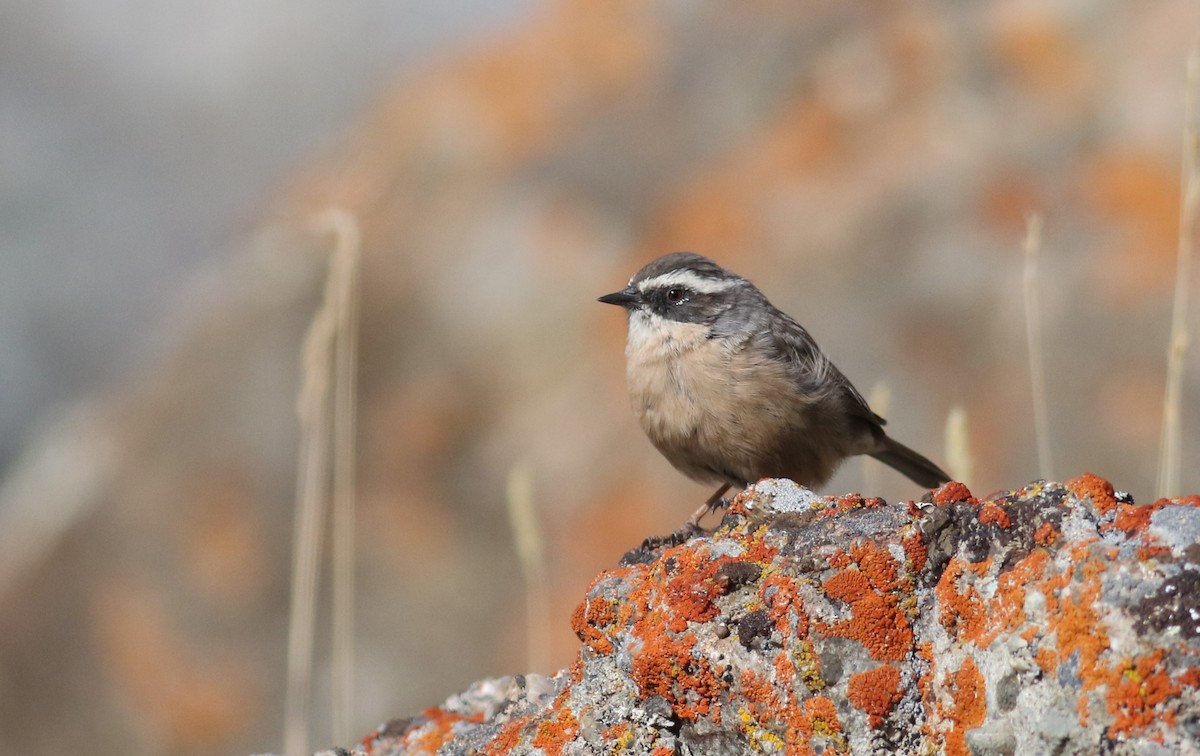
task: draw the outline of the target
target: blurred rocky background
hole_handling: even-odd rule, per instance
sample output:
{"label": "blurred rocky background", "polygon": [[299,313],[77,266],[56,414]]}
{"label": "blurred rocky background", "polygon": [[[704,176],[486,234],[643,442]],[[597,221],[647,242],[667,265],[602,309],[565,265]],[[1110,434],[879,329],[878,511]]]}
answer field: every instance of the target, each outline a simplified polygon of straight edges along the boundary
{"label": "blurred rocky background", "polygon": [[[1200,34],[1200,7],[1189,0],[1140,5],[1112,2],[927,3],[901,6],[816,2],[679,3],[624,0],[495,0],[448,3],[176,3],[168,7],[61,0],[0,6],[0,569],[0,753],[233,753],[280,748],[297,424],[294,413],[301,339],[319,299],[331,239],[313,230],[312,218],[334,204],[360,220],[364,261],[360,426],[358,731],[434,703],[481,677],[561,668],[578,648],[567,619],[593,575],[647,535],[673,530],[708,491],[676,474],[644,440],[625,404],[622,315],[595,302],[655,255],[680,248],[705,253],[749,277],[803,324],[863,392],[886,383],[892,434],[941,461],[947,412],[965,407],[974,466],[968,483],[978,495],[1038,478],[1023,317],[1021,244],[1028,212],[1045,215],[1040,287],[1055,478],[1095,471],[1145,502],[1154,498],[1167,336],[1177,248],[1184,58]],[[517,464],[533,469],[550,574],[550,646],[536,663],[526,657],[523,589],[504,507],[505,478]],[[1190,354],[1184,380],[1184,460],[1199,449],[1197,355]],[[886,470],[869,493],[893,500],[921,493]],[[861,489],[864,467],[850,462],[827,490]],[[1185,464],[1182,492],[1200,490],[1200,472]],[[317,715],[314,746],[328,743],[329,721]]]}

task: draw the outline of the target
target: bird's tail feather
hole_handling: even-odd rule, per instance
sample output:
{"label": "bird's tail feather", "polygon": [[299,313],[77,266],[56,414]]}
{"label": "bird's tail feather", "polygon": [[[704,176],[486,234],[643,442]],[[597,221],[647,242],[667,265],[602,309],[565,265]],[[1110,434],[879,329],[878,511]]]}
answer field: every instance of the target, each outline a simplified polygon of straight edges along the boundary
{"label": "bird's tail feather", "polygon": [[889,437],[884,436],[878,449],[869,453],[870,456],[902,473],[916,483],[926,488],[934,488],[950,480],[950,476],[935,464],[924,456]]}

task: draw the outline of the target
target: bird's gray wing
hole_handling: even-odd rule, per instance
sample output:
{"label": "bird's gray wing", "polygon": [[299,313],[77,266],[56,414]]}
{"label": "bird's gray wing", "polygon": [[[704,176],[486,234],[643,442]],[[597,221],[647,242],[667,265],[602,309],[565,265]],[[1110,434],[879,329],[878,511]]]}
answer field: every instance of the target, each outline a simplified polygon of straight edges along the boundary
{"label": "bird's gray wing", "polygon": [[771,345],[779,357],[790,362],[796,367],[798,381],[805,390],[817,392],[836,391],[846,400],[846,409],[874,426],[883,426],[887,421],[872,411],[865,399],[853,385],[821,351],[812,337],[799,323],[784,313],[776,311],[770,320],[767,335]]}

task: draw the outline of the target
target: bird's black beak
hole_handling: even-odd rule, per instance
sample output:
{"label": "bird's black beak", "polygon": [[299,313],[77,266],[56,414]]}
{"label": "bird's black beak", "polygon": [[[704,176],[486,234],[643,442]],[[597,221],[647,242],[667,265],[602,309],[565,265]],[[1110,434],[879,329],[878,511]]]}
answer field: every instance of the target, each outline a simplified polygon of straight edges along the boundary
{"label": "bird's black beak", "polygon": [[628,309],[637,303],[638,299],[637,293],[635,289],[627,288],[626,289],[599,297],[598,301],[603,303],[621,306]]}

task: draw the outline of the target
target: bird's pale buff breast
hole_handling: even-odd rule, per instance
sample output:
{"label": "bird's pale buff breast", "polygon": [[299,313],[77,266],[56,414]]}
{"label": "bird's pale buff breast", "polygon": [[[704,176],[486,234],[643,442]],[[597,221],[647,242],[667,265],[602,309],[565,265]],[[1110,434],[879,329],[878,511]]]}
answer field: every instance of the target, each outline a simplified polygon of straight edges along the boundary
{"label": "bird's pale buff breast", "polygon": [[709,330],[705,325],[665,320],[645,312],[631,313],[626,353],[627,375],[633,409],[648,437],[676,468],[698,481],[745,483],[764,476],[794,474],[795,439],[805,435],[806,402],[798,398],[787,368],[779,362],[755,358],[739,344],[709,337]]}

